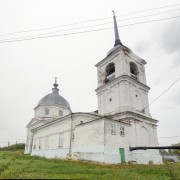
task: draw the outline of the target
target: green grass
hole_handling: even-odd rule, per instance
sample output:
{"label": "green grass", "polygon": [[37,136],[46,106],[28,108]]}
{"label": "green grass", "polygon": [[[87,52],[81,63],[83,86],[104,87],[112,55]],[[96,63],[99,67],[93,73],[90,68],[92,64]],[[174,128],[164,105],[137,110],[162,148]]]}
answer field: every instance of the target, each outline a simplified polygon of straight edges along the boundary
{"label": "green grass", "polygon": [[87,162],[83,162],[67,160],[53,159],[49,159],[38,157],[32,157],[28,155],[25,155],[19,152],[12,152],[0,151],[0,178],[3,179],[94,179],[102,179],[113,180],[117,179],[128,180],[164,180],[168,180],[172,179],[176,180],[180,179],[180,163],[168,163],[164,165],[130,165],[126,164],[118,165],[106,165],[94,163]]}

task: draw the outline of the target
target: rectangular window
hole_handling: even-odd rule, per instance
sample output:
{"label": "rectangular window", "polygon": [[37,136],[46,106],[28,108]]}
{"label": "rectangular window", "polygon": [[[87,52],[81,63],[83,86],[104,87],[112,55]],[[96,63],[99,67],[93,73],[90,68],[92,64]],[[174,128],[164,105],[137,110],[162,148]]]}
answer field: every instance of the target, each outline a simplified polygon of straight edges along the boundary
{"label": "rectangular window", "polygon": [[72,141],[74,141],[74,137],[75,139],[74,133],[72,133]]}
{"label": "rectangular window", "polygon": [[63,133],[59,133],[59,141],[58,145],[59,149],[61,147],[63,147]]}
{"label": "rectangular window", "polygon": [[124,127],[125,126],[120,126],[120,136],[125,136]]}
{"label": "rectangular window", "polygon": [[61,110],[59,110],[59,116],[63,116],[63,111]]}
{"label": "rectangular window", "polygon": [[49,115],[49,111],[51,111],[47,108],[45,108],[45,115]]}
{"label": "rectangular window", "polygon": [[111,124],[111,134],[114,135],[116,134],[116,125],[115,124]]}

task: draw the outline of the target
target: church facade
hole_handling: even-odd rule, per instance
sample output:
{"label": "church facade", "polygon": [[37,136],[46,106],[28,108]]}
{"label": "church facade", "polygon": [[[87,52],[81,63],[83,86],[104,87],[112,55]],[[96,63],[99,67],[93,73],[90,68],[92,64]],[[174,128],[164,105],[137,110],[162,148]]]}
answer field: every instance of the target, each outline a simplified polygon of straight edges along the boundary
{"label": "church facade", "polygon": [[158,146],[157,129],[157,121],[151,117],[148,106],[148,92],[150,88],[146,85],[145,61],[136,55],[127,47],[122,44],[120,40],[115,15],[113,15],[114,23],[115,42],[114,47],[110,50],[105,58],[96,64],[97,70],[98,86],[96,90],[98,102],[98,110],[94,112],[86,113],[81,112],[77,113],[73,113],[67,100],[60,96],[57,82],[55,81],[54,86],[51,93],[42,98],[34,110],[34,117],[27,126],[27,137],[25,149],[26,154],[42,156],[49,158],[69,158],[79,160],[83,160],[94,161],[104,163],[122,163],[135,162],[141,164],[150,164],[148,163],[160,164],[163,162],[158,150],[149,149],[145,150],[130,151],[130,147],[149,146]]}

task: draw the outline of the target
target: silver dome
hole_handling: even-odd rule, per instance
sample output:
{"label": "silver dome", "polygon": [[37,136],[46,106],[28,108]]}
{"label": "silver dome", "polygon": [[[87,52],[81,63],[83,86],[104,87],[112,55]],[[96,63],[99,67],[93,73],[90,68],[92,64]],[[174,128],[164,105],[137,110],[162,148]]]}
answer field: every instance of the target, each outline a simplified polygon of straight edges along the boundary
{"label": "silver dome", "polygon": [[59,94],[51,93],[49,94],[44,97],[39,101],[38,105],[61,105],[69,108],[70,110],[70,106],[66,99],[65,99],[61,96]]}
{"label": "silver dome", "polygon": [[52,88],[52,93],[48,94],[41,99],[38,103],[38,107],[40,105],[61,105],[66,107],[70,109],[70,106],[67,100],[61,96],[60,97],[59,93],[58,85],[55,80],[54,88]]}

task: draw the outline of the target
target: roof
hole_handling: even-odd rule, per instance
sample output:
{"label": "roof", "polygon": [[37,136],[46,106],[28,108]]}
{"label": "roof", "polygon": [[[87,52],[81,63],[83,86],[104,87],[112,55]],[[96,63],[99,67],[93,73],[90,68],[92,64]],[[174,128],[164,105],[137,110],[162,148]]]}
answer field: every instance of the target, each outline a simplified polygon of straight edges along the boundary
{"label": "roof", "polygon": [[106,57],[113,53],[114,52],[121,47],[123,46],[120,45],[118,45],[114,47],[109,50]]}
{"label": "roof", "polygon": [[69,108],[70,110],[70,106],[67,100],[58,94],[51,92],[53,93],[48,94],[41,99],[38,103],[38,105],[61,105]]}
{"label": "roof", "polygon": [[52,105],[50,106],[55,105],[61,105],[70,109],[70,106],[67,100],[60,95],[59,94],[59,89],[57,88],[58,86],[57,82],[55,80],[54,87],[53,89],[52,87],[52,93],[50,93],[45,96],[39,101],[37,106],[42,105]]}

